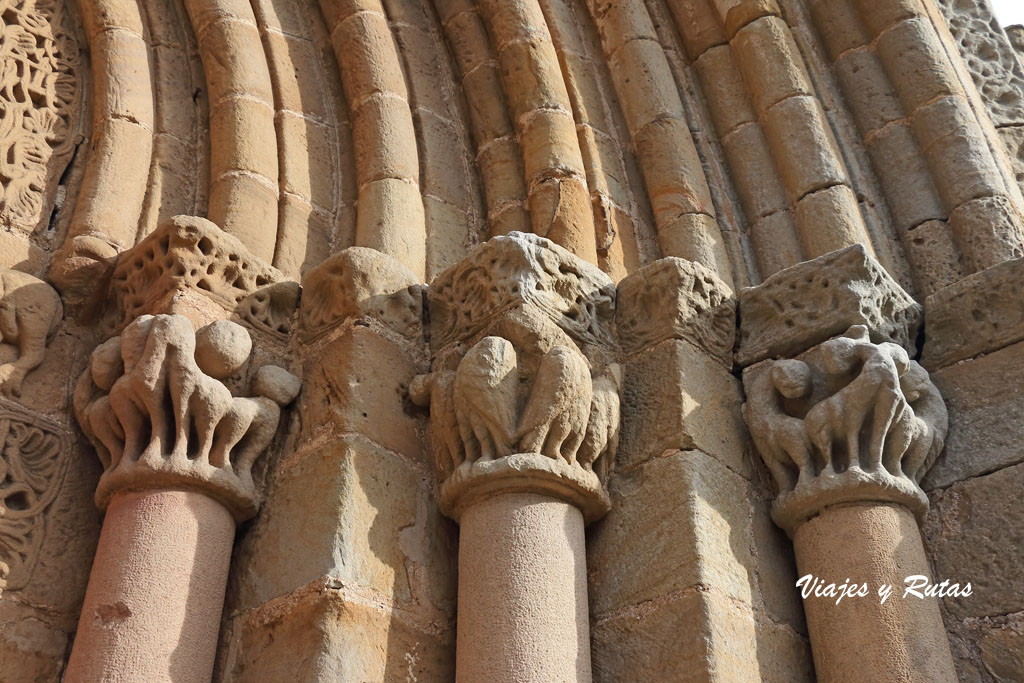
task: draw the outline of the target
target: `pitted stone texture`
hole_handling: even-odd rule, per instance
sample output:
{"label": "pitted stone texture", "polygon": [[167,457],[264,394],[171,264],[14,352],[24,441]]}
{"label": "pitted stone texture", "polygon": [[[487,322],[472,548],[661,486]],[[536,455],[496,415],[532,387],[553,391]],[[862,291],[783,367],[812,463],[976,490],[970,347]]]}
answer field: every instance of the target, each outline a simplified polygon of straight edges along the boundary
{"label": "pitted stone texture", "polygon": [[174,216],[135,246],[119,255],[110,287],[124,322],[129,322],[144,313],[155,312],[175,313],[179,307],[175,298],[184,294],[209,300],[215,306],[229,313],[237,313],[242,320],[256,328],[277,334],[290,330],[290,321],[298,304],[298,288],[283,282],[284,275],[257,257],[237,238],[228,234],[206,219],[189,216]]}
{"label": "pitted stone texture", "polygon": [[351,247],[325,260],[307,275],[303,282],[304,292],[299,314],[303,336],[314,339],[351,318],[375,318],[400,334],[407,335],[415,333],[422,320],[422,287],[417,277],[396,259],[373,249],[361,247]]}
{"label": "pitted stone texture", "polygon": [[[63,308],[59,297],[52,287],[37,278],[15,270],[1,270],[0,276],[0,347],[13,353],[0,353],[0,396],[17,397],[21,395],[22,384],[27,374],[39,366],[44,361],[47,343],[56,333],[63,317]],[[15,356],[8,361],[9,354]]]}
{"label": "pitted stone texture", "polygon": [[528,306],[552,321],[577,343],[611,344],[616,289],[608,275],[553,242],[537,235],[514,232],[508,235],[496,237],[478,247],[459,263],[440,274],[431,284],[428,296],[430,312],[430,344],[436,351],[455,341],[473,337],[502,314],[518,306]]}
{"label": "pitted stone texture", "polygon": [[251,349],[248,333],[236,323],[224,322],[195,334],[187,317],[176,315],[146,316],[137,317],[121,334],[98,347],[89,368],[81,375],[74,393],[74,412],[105,468],[95,495],[98,506],[105,510],[115,492],[125,489],[187,488],[201,490],[225,505],[239,521],[255,514],[259,498],[252,478],[251,467],[276,434],[282,406],[267,396],[235,397],[221,381],[203,372],[201,364],[220,373],[236,363],[242,355],[229,346],[237,343]]}
{"label": "pitted stone texture", "polygon": [[873,343],[865,326],[854,326],[845,334],[815,347],[795,360],[765,361],[744,370],[744,385],[748,398],[743,411],[752,437],[780,492],[773,505],[773,519],[790,534],[829,505],[868,501],[889,501],[904,504],[923,519],[928,500],[918,484],[941,452],[948,427],[947,411],[941,395],[922,366],[909,359],[904,348],[889,342]]}
{"label": "pitted stone texture", "polygon": [[616,306],[616,321],[620,344],[625,352],[635,353],[668,339],[683,339],[702,349],[727,366],[731,367],[736,325],[736,304],[730,288],[712,272],[701,264],[678,258],[664,258],[646,267],[619,282]]}
{"label": "pitted stone texture", "polygon": [[1007,35],[997,21],[987,0],[938,0],[937,4],[947,20],[952,35],[996,127],[1024,123],[1024,68],[1019,61]]}
{"label": "pitted stone texture", "polygon": [[894,342],[915,356],[917,332],[921,322],[922,309],[859,243],[777,272],[758,286],[742,289],[739,296],[740,339],[735,361],[743,367],[768,358],[792,357],[856,325],[866,326],[874,343]]}
{"label": "pitted stone texture", "polygon": [[927,332],[921,363],[933,369],[947,366],[958,361],[994,351],[1024,339],[1024,299],[1020,295],[1024,282],[1024,257],[1005,262],[974,274],[934,293],[926,300]]}

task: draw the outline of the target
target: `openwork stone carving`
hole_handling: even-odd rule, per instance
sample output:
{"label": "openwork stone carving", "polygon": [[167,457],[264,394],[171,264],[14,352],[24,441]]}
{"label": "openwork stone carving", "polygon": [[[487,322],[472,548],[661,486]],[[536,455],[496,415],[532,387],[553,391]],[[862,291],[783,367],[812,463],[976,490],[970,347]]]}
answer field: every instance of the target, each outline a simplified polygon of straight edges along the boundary
{"label": "openwork stone carving", "polygon": [[626,352],[635,352],[671,338],[684,339],[706,351],[725,365],[731,368],[736,326],[736,302],[729,287],[711,271],[701,264],[670,256],[655,262],[620,282],[616,310],[617,329],[620,343]]}
{"label": "openwork stone carving", "polygon": [[206,219],[188,216],[177,216],[170,219],[133,248],[122,254],[114,271],[111,287],[124,320],[133,320],[145,311],[159,309],[159,303],[182,291],[198,291],[218,304],[226,311],[236,313],[247,323],[267,332],[286,334],[291,330],[291,321],[299,302],[300,289],[297,284],[287,282],[279,271],[252,254],[238,239],[226,233]]}
{"label": "openwork stone carving", "polygon": [[26,410],[14,403],[0,399],[0,592],[21,589],[29,582],[44,536],[44,512],[57,495],[66,472],[68,460],[67,430],[58,424]]}
{"label": "openwork stone carving", "polygon": [[137,317],[120,335],[99,346],[92,355],[88,370],[81,376],[74,394],[75,414],[84,432],[92,441],[105,468],[96,491],[96,502],[102,510],[119,490],[179,487],[202,490],[223,504],[241,521],[256,513],[258,497],[251,474],[252,464],[269,444],[276,432],[282,408],[293,400],[301,387],[297,377],[276,366],[264,366],[256,373],[252,385],[253,397],[234,397],[222,380],[238,373],[250,356],[251,340],[245,328],[228,321],[219,321],[193,332],[190,322],[179,314]]}
{"label": "openwork stone carving", "polygon": [[377,319],[401,334],[410,334],[421,324],[423,289],[416,276],[397,260],[374,249],[359,247],[352,247],[330,257],[308,274],[304,281],[305,292],[299,314],[301,328],[306,339],[314,339],[349,319],[369,317]]}
{"label": "openwork stone carving", "polygon": [[608,277],[597,268],[543,237],[531,234],[513,232],[505,236],[495,237],[470,254],[467,258],[440,274],[431,285],[428,296],[430,315],[432,348],[438,349],[454,341],[472,337],[505,312],[516,307],[532,307],[552,320],[571,337],[581,343],[609,344],[612,338],[611,323],[614,311],[615,289]]}
{"label": "openwork stone carving", "polygon": [[436,349],[433,372],[415,378],[408,391],[413,402],[430,408],[432,438],[442,480],[441,509],[456,520],[476,499],[497,491],[530,491],[548,494],[575,504],[589,521],[601,517],[611,506],[601,480],[617,448],[620,421],[618,404],[623,375],[606,345],[611,336],[615,291],[607,276],[542,237],[515,233],[486,242],[461,263],[441,274],[429,290],[431,343]]}
{"label": "openwork stone carving", "polygon": [[[23,381],[26,375],[44,361],[46,343],[56,332],[63,315],[61,300],[53,288],[37,278],[17,271],[5,270],[0,273],[0,340],[5,346],[0,348],[0,395],[11,397],[20,396]],[[14,350],[15,358],[7,361],[7,348]]]}
{"label": "openwork stone carving", "polygon": [[743,412],[752,436],[780,491],[772,508],[775,521],[792,535],[798,525],[829,504],[868,500],[902,503],[922,517],[929,501],[918,485],[942,449],[949,422],[943,399],[922,366],[909,358],[905,350],[894,342],[872,343],[867,327],[856,324],[843,335],[823,343],[795,359],[768,360],[746,369],[743,379],[748,399]]}
{"label": "openwork stone carving", "polygon": [[81,57],[70,18],[61,0],[6,0],[0,4],[3,26],[3,38],[0,43],[0,185],[3,195],[0,204],[0,223],[32,231],[46,224],[58,187],[58,181],[72,156],[82,110],[80,80]]}
{"label": "openwork stone carving", "polygon": [[736,360],[739,365],[747,365],[767,358],[792,356],[845,331],[852,324],[864,324],[875,342],[893,342],[913,353],[923,310],[859,243],[779,271],[757,286],[741,290],[739,297],[741,328]]}

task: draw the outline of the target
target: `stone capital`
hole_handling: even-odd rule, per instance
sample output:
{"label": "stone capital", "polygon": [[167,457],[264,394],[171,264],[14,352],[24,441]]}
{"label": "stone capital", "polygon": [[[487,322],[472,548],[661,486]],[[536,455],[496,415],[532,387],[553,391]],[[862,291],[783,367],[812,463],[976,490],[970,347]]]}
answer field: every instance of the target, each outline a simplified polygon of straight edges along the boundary
{"label": "stone capital", "polygon": [[[299,379],[279,367],[269,365],[247,373],[252,344],[248,331],[236,323],[221,320],[194,331],[189,319],[179,315],[143,315],[129,323],[122,333],[97,347],[74,392],[75,417],[94,445],[105,470],[96,490],[96,505],[105,510],[115,493],[132,490],[184,489],[201,491],[224,505],[238,521],[252,517],[260,500],[252,476],[252,464],[275,436],[282,408],[293,400],[300,389]],[[251,397],[236,397],[226,383],[238,384],[245,374],[251,374]]]}
{"label": "stone capital", "polygon": [[120,255],[111,280],[111,289],[123,325],[146,313],[184,314],[199,325],[231,315],[256,330],[282,337],[290,333],[293,319],[300,297],[300,287],[254,254],[237,239],[207,219],[191,216],[174,216],[148,235],[135,246]]}
{"label": "stone capital", "polygon": [[432,372],[416,377],[409,391],[413,402],[430,408],[432,441],[441,478],[441,509],[456,520],[479,497],[502,492],[534,492],[564,500],[580,508],[588,522],[601,517],[611,506],[601,478],[613,458],[619,435],[619,393],[622,383],[621,367],[614,361],[614,285],[604,273],[542,237],[513,232],[483,244],[462,261],[438,276],[428,289],[430,341],[434,356]]}
{"label": "stone capital", "polygon": [[747,397],[743,412],[752,437],[779,490],[773,505],[773,519],[792,536],[801,524],[829,505],[857,502],[888,502],[903,504],[922,519],[929,502],[919,484],[943,448],[949,422],[944,401],[924,368],[910,358],[902,347],[891,342],[873,343],[867,328],[860,324],[792,359],[766,360],[744,370],[743,381]]}

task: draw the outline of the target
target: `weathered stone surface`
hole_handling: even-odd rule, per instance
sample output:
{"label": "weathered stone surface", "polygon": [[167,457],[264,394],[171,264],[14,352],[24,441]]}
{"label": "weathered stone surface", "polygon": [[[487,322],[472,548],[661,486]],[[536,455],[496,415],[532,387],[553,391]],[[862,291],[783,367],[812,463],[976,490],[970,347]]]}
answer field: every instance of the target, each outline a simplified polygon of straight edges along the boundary
{"label": "weathered stone surface", "polygon": [[714,359],[684,341],[668,340],[625,362],[624,413],[617,469],[626,469],[668,451],[697,449],[714,457],[745,478],[753,478],[753,468],[748,454],[747,437],[740,410],[743,399],[740,382]]}
{"label": "weathered stone surface", "polygon": [[0,601],[0,658],[3,662],[3,680],[31,683],[45,683],[58,680],[64,667],[64,659],[70,640],[70,635],[52,624],[47,614],[8,600]]}
{"label": "weathered stone surface", "polygon": [[548,318],[573,339],[583,343],[610,344],[615,290],[611,279],[601,271],[550,241],[535,235],[516,232],[490,240],[473,251],[464,260],[440,274],[431,284],[428,295],[430,314],[430,341],[432,349],[439,350],[453,341],[469,339],[501,314],[517,306],[526,305]]}
{"label": "weathered stone surface", "polygon": [[755,620],[750,612],[712,591],[693,590],[675,594],[661,600],[596,621],[593,633],[594,682],[606,683],[626,680],[645,681],[649,680],[689,682],[736,681],[814,681],[809,648],[804,640],[784,627]]}
{"label": "weathered stone surface", "polygon": [[235,618],[231,623],[228,644],[216,680],[258,683],[269,680],[285,680],[309,683],[322,680],[367,681],[411,680],[438,683],[454,680],[454,628],[418,622],[399,611],[383,607],[370,596],[335,580],[316,583]]}
{"label": "weathered stone surface", "polygon": [[1010,346],[965,362],[960,362],[932,373],[932,378],[944,397],[950,416],[950,427],[944,452],[922,483],[924,489],[942,488],[959,481],[991,472],[1024,461],[1024,396],[1021,391],[1024,381],[1024,343],[1019,342]]}
{"label": "weathered stone surface", "polygon": [[926,301],[927,321],[926,338],[921,362],[929,368],[940,368],[962,360],[993,351],[1024,339],[1024,302],[1019,295],[1024,279],[1024,257],[1002,263],[986,270],[976,273],[934,293]]}
{"label": "weathered stone surface", "polygon": [[603,616],[698,586],[750,605],[757,589],[750,526],[752,489],[749,483],[712,458],[698,451],[685,451],[658,458],[616,478],[611,491],[615,504],[611,512],[592,530],[587,548],[592,611]]}
{"label": "weathered stone surface", "polygon": [[440,515],[433,494],[433,474],[420,465],[356,436],[324,438],[283,461],[268,492],[266,509],[255,522],[239,548],[240,570],[234,578],[229,603],[234,610],[251,609],[324,577],[351,587],[369,590],[388,602],[441,622],[454,612],[454,562],[452,530]]}
{"label": "weathered stone surface", "polygon": [[932,506],[925,529],[925,537],[936,575],[952,582],[972,582],[972,596],[944,598],[946,609],[958,618],[995,616],[1024,610],[1024,564],[1019,560],[1024,554],[1024,509],[1020,504],[1020,492],[1024,482],[1024,465],[1015,465],[987,475],[958,483],[933,495]]}
{"label": "weathered stone surface", "polygon": [[684,339],[730,367],[735,335],[735,301],[728,286],[703,265],[678,258],[665,258],[636,272],[619,283],[616,305],[616,319],[620,345],[627,353],[635,353],[668,339]]}
{"label": "weathered stone surface", "polygon": [[415,333],[421,323],[422,313],[422,288],[418,279],[401,262],[376,250],[362,247],[351,247],[324,261],[307,275],[303,282],[304,292],[299,314],[303,333],[306,338],[314,338],[352,318],[368,317],[377,319],[400,334],[407,335]]}
{"label": "weathered stone surface", "polygon": [[990,630],[980,639],[980,647],[981,659],[986,670],[1000,683],[1012,681],[1024,671],[1024,634],[1019,627],[1010,626],[999,629]]}
{"label": "weathered stone surface", "polygon": [[739,294],[740,336],[736,362],[744,366],[769,358],[790,357],[843,332],[853,325],[866,325],[874,342],[895,342],[912,354],[916,353],[916,337],[921,318],[921,308],[862,246],[857,244],[780,271],[755,287],[742,289]]}

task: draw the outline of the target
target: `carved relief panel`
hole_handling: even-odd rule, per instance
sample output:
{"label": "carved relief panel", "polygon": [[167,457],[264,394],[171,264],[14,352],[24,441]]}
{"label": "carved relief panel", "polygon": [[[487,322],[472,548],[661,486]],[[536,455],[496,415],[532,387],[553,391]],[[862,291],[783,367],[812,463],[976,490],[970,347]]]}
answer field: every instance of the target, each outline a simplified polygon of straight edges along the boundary
{"label": "carved relief panel", "polygon": [[46,224],[58,190],[59,181],[72,157],[82,117],[82,82],[83,62],[72,19],[62,0],[0,0],[0,174],[0,221],[4,226],[33,231]]}

